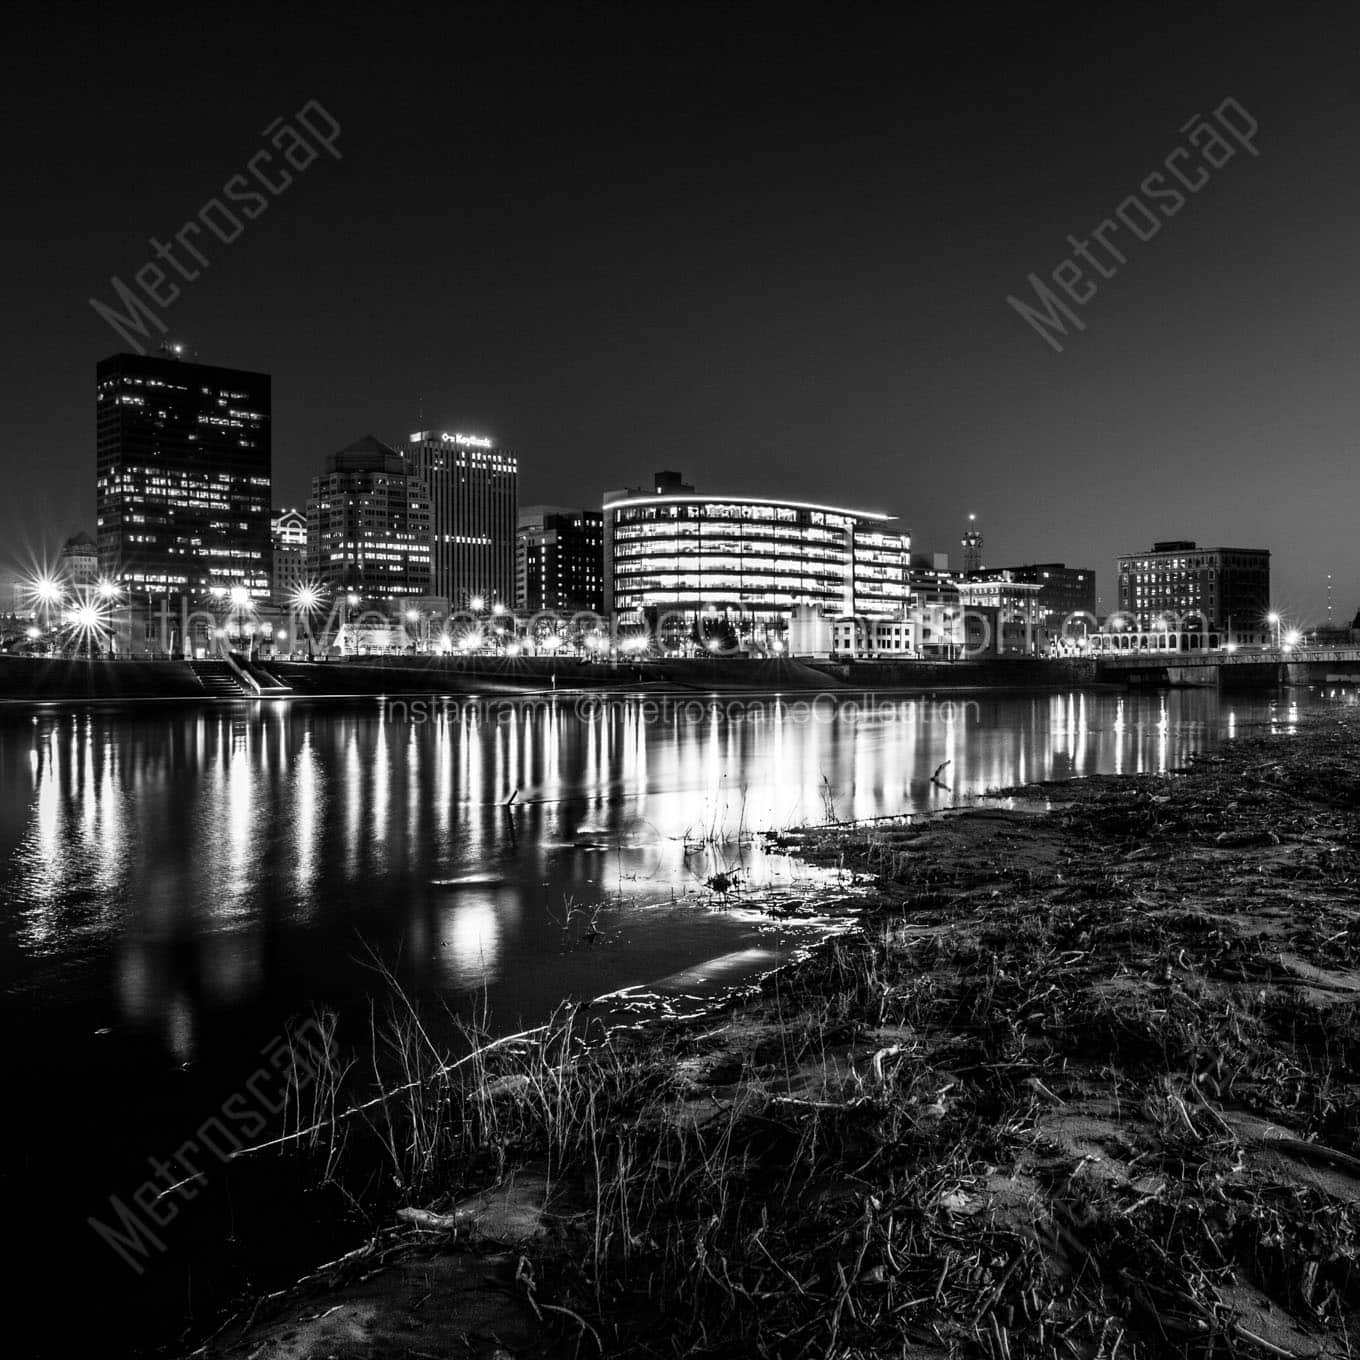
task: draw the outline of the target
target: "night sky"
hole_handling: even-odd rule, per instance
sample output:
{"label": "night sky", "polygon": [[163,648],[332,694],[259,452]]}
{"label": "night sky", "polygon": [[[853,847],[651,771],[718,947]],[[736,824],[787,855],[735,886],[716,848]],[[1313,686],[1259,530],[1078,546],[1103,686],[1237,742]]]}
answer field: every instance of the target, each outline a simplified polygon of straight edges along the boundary
{"label": "night sky", "polygon": [[[152,257],[147,237],[169,238],[265,144],[265,126],[316,99],[341,123],[340,160],[320,156],[230,245],[207,239],[208,266],[163,313],[171,333],[209,361],[273,374],[275,503],[300,503],[323,457],[369,431],[397,445],[418,424],[491,433],[521,456],[521,500],[598,504],[601,492],[676,467],[703,490],[802,496],[901,513],[920,548],[951,551],[975,511],[991,565],[1050,559],[1097,567],[1105,609],[1114,607],[1112,557],[1168,537],[1273,549],[1276,602],[1294,618],[1320,620],[1331,570],[1340,622],[1360,605],[1355,467],[1360,430],[1360,232],[1360,20],[1345,6],[1126,6],[893,8],[396,5],[260,13],[232,5],[30,7],[10,12],[4,60],[9,247],[4,254],[8,361],[1,372],[7,448],[0,547],[22,556],[94,524],[94,364],[125,345],[91,307]],[[1186,138],[1181,125],[1232,96],[1259,122],[1258,158],[1239,151],[1147,244],[1119,236],[1126,257],[1055,352],[1005,302],[1058,264]]]}

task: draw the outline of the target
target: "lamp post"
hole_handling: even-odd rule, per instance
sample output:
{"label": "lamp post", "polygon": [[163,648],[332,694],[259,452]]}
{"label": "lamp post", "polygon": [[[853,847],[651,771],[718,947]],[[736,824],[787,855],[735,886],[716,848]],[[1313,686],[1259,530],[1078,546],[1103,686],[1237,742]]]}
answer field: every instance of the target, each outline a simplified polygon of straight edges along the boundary
{"label": "lamp post", "polygon": [[246,625],[245,615],[250,607],[251,599],[250,592],[242,584],[230,588],[228,596],[235,619],[238,648],[245,648]]}
{"label": "lamp post", "polygon": [[52,625],[52,614],[54,609],[59,609],[63,606],[65,597],[61,584],[52,577],[44,575],[31,583],[30,589],[35,601],[35,616],[41,614],[41,627],[44,632],[50,632]]}
{"label": "lamp post", "polygon": [[1267,616],[1267,622],[1273,626],[1275,631],[1275,648],[1278,652],[1282,649],[1281,630],[1281,617],[1278,612],[1272,611]]}

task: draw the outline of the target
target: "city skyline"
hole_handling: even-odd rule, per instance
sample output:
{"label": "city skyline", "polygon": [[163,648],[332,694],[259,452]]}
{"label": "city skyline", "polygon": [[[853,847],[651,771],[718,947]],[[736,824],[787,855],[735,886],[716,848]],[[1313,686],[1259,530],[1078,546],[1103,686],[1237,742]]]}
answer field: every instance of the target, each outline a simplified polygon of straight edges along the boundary
{"label": "city skyline", "polygon": [[[147,12],[102,21],[69,48],[69,78],[92,84],[91,109],[54,119],[41,59],[15,72],[17,112],[5,132],[30,183],[31,246],[10,285],[11,325],[26,338],[4,380],[16,446],[43,452],[16,468],[0,531],[20,549],[92,525],[92,496],[68,510],[53,493],[82,483],[92,457],[86,372],[120,341],[89,304],[125,282],[270,140],[262,131],[316,100],[343,130],[334,141],[233,244],[188,235],[210,262],[160,315],[205,361],[271,371],[276,381],[276,500],[297,504],[323,455],[368,428],[390,443],[414,428],[484,429],[525,458],[525,499],[573,505],[583,469],[593,487],[622,484],[637,467],[677,465],[732,493],[762,494],[772,464],[791,495],[897,508],[920,544],[953,552],[968,512],[986,528],[989,561],[1088,561],[1110,608],[1115,557],[1161,537],[1273,546],[1280,606],[1299,616],[1321,616],[1330,572],[1341,612],[1355,609],[1360,564],[1347,494],[1360,413],[1349,371],[1360,337],[1344,235],[1356,209],[1354,120],[1334,112],[1354,66],[1355,20],[1341,15],[1304,27],[1279,14],[1244,24],[1210,7],[1144,12],[1132,33],[1112,15],[1044,23],[967,12],[890,31],[866,14],[771,26],[764,11],[638,13],[468,10],[323,30],[287,22],[262,46],[220,17]],[[1259,125],[1256,158],[1241,150],[1150,243],[1104,234],[1128,259],[1080,312],[1083,325],[1055,354],[1005,300],[1049,272],[1188,138],[1182,126],[1233,98]],[[404,81],[398,108],[351,97],[360,71],[409,66],[413,34],[462,53],[463,99],[448,105],[437,82]],[[100,116],[121,118],[116,155],[96,133]]]}

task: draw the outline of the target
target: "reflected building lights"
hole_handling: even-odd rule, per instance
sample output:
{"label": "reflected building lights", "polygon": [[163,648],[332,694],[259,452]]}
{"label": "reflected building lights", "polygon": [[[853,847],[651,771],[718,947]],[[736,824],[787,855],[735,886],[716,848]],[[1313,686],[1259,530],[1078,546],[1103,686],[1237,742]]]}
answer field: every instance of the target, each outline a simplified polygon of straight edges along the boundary
{"label": "reflected building lights", "polygon": [[[265,984],[272,934],[298,928],[353,931],[345,913],[399,905],[382,918],[428,931],[423,961],[458,987],[520,972],[526,946],[515,913],[529,920],[543,882],[583,895],[620,889],[651,901],[694,886],[700,864],[740,864],[756,878],[765,871],[758,848],[719,846],[686,862],[680,836],[811,823],[946,806],[983,787],[1027,783],[1048,773],[1167,769],[1269,710],[1281,731],[1300,722],[1300,702],[1227,708],[1214,693],[984,699],[978,707],[913,699],[885,703],[875,719],[858,722],[800,718],[787,700],[761,700],[761,722],[722,704],[658,712],[626,697],[578,718],[569,700],[522,706],[505,721],[478,718],[476,705],[449,707],[406,729],[404,755],[393,724],[345,709],[311,717],[299,706],[240,720],[221,710],[169,718],[154,730],[141,719],[80,714],[0,732],[16,797],[7,896],[16,955],[106,951],[113,1006],[131,1021],[169,1028],[177,1052],[193,1052],[202,995],[228,1009]],[[412,893],[409,880],[485,873],[492,866],[517,885],[511,890]],[[582,827],[609,847],[603,854],[579,843]],[[932,772],[945,760],[947,791],[930,783]],[[522,793],[510,816],[501,805],[515,787]]]}

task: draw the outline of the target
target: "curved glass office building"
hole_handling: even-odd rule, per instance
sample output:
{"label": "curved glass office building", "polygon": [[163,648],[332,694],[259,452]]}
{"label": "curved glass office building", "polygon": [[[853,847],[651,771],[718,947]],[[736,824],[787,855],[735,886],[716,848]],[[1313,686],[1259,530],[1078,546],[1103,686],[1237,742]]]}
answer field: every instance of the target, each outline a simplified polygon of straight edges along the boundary
{"label": "curved glass office building", "polygon": [[833,614],[883,615],[897,613],[906,607],[910,536],[893,517],[864,511],[778,499],[672,493],[652,495],[631,494],[605,502],[606,613],[671,615],[696,624],[706,616],[722,616],[743,641],[761,642],[783,631],[796,609],[807,606]]}

